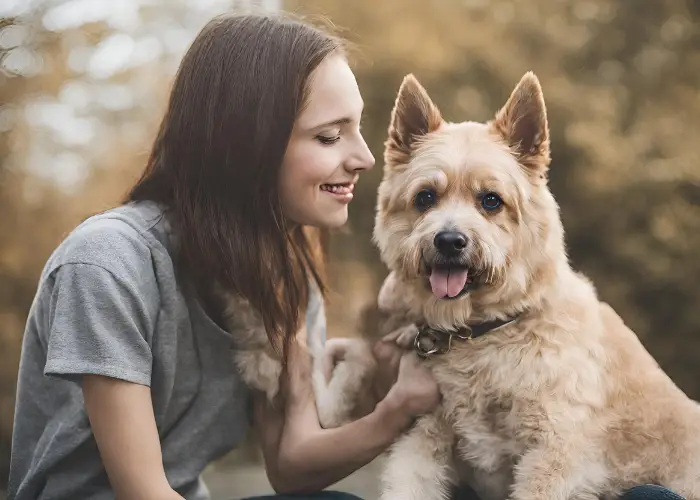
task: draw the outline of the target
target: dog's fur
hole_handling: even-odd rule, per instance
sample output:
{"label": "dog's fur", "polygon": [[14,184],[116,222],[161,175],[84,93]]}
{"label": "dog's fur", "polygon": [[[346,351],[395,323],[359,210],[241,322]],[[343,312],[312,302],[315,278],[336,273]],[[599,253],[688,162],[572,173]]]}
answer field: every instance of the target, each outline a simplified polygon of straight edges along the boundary
{"label": "dog's fur", "polygon": [[[599,300],[591,282],[569,266],[558,207],[547,185],[550,151],[547,117],[541,85],[533,73],[524,75],[504,106],[489,123],[448,123],[412,74],[404,79],[397,97],[386,142],[384,176],[380,187],[374,238],[390,273],[380,293],[379,308],[391,321],[424,322],[436,328],[451,329],[468,323],[519,316],[517,322],[468,342],[455,342],[450,352],[427,359],[444,397],[439,410],[422,418],[393,446],[383,477],[383,500],[443,500],[451,484],[466,480],[484,500],[507,498],[515,500],[550,500],[612,498],[625,488],[642,483],[660,483],[691,499],[700,499],[700,407],[675,386],[613,310]],[[433,242],[437,231],[459,230],[469,238],[463,259],[477,276],[478,288],[454,300],[436,299],[428,284],[427,267],[439,258]],[[414,207],[415,194],[426,187],[437,192],[437,204],[422,212]],[[502,208],[488,213],[478,201],[485,192],[497,192],[505,202]],[[366,325],[368,333],[381,329]]]}
{"label": "dog's fur", "polygon": [[[320,424],[325,428],[334,428],[357,418],[370,411],[373,402],[369,400],[367,391],[375,370],[375,361],[368,343],[358,339],[327,339],[325,346],[321,342],[320,325],[314,324],[309,332],[304,324],[294,340],[313,358],[312,383]],[[281,359],[272,347],[267,337],[261,317],[247,301],[233,294],[218,290],[217,292],[226,305],[224,319],[227,330],[236,332],[235,341],[234,362],[248,387],[263,393],[271,404],[278,405],[279,384],[282,367]],[[337,363],[329,381],[325,378],[324,361],[325,348],[334,343],[344,343],[344,358]]]}

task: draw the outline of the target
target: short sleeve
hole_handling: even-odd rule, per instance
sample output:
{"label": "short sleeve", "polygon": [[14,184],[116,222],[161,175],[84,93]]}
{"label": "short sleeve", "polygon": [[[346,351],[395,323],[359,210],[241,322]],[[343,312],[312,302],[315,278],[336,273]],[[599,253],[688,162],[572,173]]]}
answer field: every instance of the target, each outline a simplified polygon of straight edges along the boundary
{"label": "short sleeve", "polygon": [[327,331],[325,310],[323,298],[321,294],[316,287],[312,287],[308,302],[306,318],[306,325],[309,342],[315,344],[322,346],[326,343]]}
{"label": "short sleeve", "polygon": [[[102,375],[144,385],[150,385],[152,360],[152,352],[149,344],[154,327],[154,313],[153,300],[147,286],[140,286],[139,281],[125,279],[102,266],[90,263],[66,263],[55,269],[52,285],[48,322],[47,359],[43,374],[68,378],[87,374]],[[142,276],[143,284],[148,284],[149,276]]]}

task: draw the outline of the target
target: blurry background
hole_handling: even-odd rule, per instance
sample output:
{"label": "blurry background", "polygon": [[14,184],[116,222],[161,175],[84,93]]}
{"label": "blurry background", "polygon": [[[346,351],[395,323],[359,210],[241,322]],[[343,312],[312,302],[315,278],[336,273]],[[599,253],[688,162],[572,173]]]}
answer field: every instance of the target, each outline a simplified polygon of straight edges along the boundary
{"label": "blurry background", "polygon": [[535,70],[544,88],[553,142],[551,186],[561,206],[572,262],[596,282],[601,297],[616,308],[668,373],[691,397],[700,398],[700,37],[700,2],[689,0],[572,0],[280,0],[253,2],[214,0],[0,0],[0,484],[6,482],[18,356],[25,319],[45,260],[64,235],[86,216],[114,205],[140,172],[165,103],[173,71],[195,34],[210,17],[231,7],[258,3],[264,7],[329,18],[358,48],[353,60],[367,107],[363,131],[378,161],[376,168],[361,179],[347,230],[334,235],[332,253],[334,295],[329,310],[331,335],[350,335],[358,308],[375,293],[385,272],[370,241],[376,188],[381,176],[382,144],[396,91],[405,73],[414,72],[449,120],[489,120],[525,71]]}

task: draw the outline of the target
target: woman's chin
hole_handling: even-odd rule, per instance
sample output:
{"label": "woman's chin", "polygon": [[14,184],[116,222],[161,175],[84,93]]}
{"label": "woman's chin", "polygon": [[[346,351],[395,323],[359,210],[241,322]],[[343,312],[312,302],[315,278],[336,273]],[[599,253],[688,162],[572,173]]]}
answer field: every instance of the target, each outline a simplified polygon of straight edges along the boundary
{"label": "woman's chin", "polygon": [[320,228],[331,229],[339,228],[345,225],[348,219],[348,210],[346,205],[345,207],[319,214],[316,223],[312,225]]}
{"label": "woman's chin", "polygon": [[343,206],[336,206],[331,208],[327,207],[314,211],[306,211],[306,213],[287,214],[290,220],[295,224],[297,224],[325,229],[333,229],[341,227],[347,223],[348,219],[348,211],[347,204]]}

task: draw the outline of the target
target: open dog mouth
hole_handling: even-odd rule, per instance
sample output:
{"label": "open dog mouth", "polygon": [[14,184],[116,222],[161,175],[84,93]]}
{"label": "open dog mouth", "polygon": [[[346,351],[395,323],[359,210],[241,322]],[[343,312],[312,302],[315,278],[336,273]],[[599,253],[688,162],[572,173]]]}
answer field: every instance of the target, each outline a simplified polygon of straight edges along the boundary
{"label": "open dog mouth", "polygon": [[434,296],[439,299],[451,300],[459,298],[476,288],[478,281],[478,275],[466,265],[458,264],[441,263],[431,266],[426,263],[426,267],[429,277],[429,286]]}

